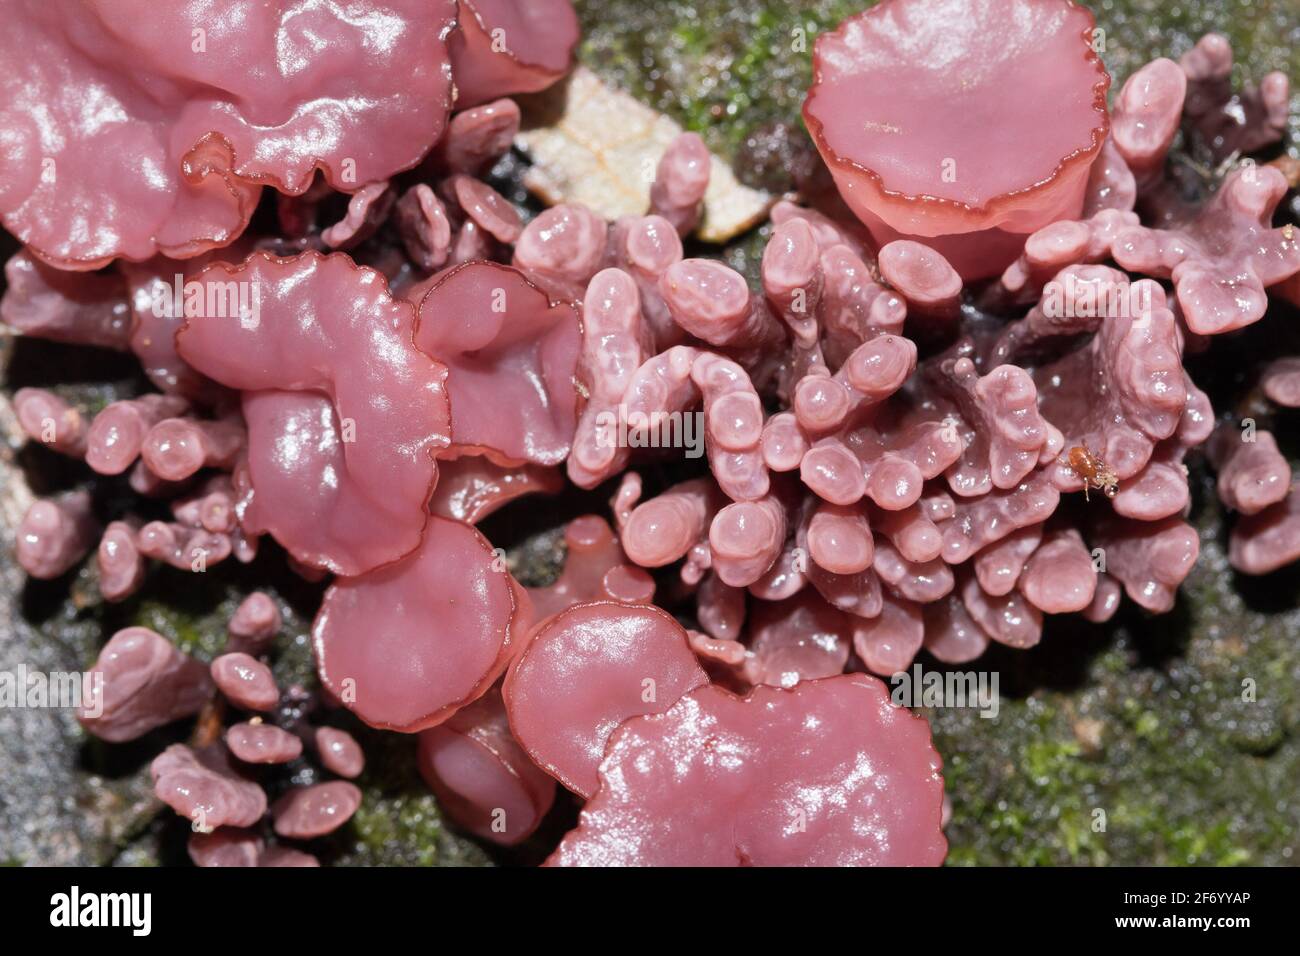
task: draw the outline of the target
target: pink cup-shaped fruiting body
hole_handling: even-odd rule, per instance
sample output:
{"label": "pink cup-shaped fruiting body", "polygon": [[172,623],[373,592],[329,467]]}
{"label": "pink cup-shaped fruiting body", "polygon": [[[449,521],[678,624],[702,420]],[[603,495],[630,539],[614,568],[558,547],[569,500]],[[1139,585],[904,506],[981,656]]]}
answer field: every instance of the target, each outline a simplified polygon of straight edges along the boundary
{"label": "pink cup-shaped fruiting body", "polygon": [[512,736],[501,694],[495,688],[444,723],[421,733],[417,753],[417,767],[447,815],[476,836],[505,845],[515,845],[530,836],[555,801],[556,781],[536,766]]}
{"label": "pink cup-shaped fruiting body", "polygon": [[454,267],[439,277],[418,305],[415,346],[448,366],[447,389],[452,411],[452,447],[506,462],[554,465],[562,463],[570,451],[577,422],[578,394],[574,383],[582,340],[577,311],[568,303],[551,304],[547,296],[516,269],[495,263],[475,261]]}
{"label": "pink cup-shaped fruiting body", "polygon": [[458,0],[458,28],[448,38],[458,108],[475,106],[502,96],[540,91],[557,81],[569,71],[579,36],[579,23],[569,0]]}
{"label": "pink cup-shaped fruiting body", "polygon": [[713,685],[696,688],[663,712],[625,721],[611,736],[600,770],[600,788],[546,865],[553,866],[783,866],[940,865],[948,849],[941,828],[942,780],[940,758],[933,748],[926,721],[891,703],[883,683],[856,673],[799,683],[790,691],[762,686],[740,699]]}
{"label": "pink cup-shaped fruiting body", "polygon": [[589,798],[598,788],[597,771],[609,734],[628,717],[665,711],[685,693],[708,681],[696,660],[683,627],[658,607],[596,602],[566,609],[538,628],[506,677],[503,693],[512,733],[534,762],[574,792]]}
{"label": "pink cup-shaped fruiting body", "polygon": [[916,238],[937,249],[967,280],[996,274],[1016,257],[1026,235],[1057,219],[1079,217],[1092,161],[1097,157],[1107,132],[1106,92],[1111,81],[1092,45],[1094,20],[1090,12],[1066,0],[887,0],[817,39],[814,57],[814,80],[803,108],[804,119],[846,202],[881,245],[898,238]]}
{"label": "pink cup-shaped fruiting body", "polygon": [[360,576],[340,578],[327,591],[313,628],[314,651],[322,684],[336,698],[371,726],[411,733],[434,726],[486,692],[509,663],[529,620],[524,595],[486,539],[469,525],[434,516],[420,548],[401,561]]}
{"label": "pink cup-shaped fruiting body", "polygon": [[[305,193],[319,169],[332,186],[348,192],[416,165],[442,133],[453,92],[447,40],[457,16],[453,0],[396,0],[379,9],[296,0],[275,3],[233,2],[213,6],[205,0],[159,4],[142,0],[79,4],[61,10],[39,0],[5,5],[12,21],[0,37],[0,59],[11,67],[0,75],[7,175],[0,185],[0,213],[6,226],[44,260],[71,269],[96,269],[117,256],[140,262],[158,252],[182,259],[231,242],[247,225],[264,183],[292,196]],[[202,40],[192,32],[202,20]]]}

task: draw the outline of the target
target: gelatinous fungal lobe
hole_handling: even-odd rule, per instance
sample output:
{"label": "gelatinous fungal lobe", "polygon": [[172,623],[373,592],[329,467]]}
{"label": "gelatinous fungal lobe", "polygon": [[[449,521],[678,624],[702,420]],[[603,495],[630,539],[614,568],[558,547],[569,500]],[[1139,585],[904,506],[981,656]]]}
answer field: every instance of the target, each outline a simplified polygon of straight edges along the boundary
{"label": "gelatinous fungal lobe", "polygon": [[212,662],[211,673],[216,686],[230,702],[242,709],[256,711],[268,711],[274,708],[280,699],[280,693],[269,667],[246,653],[240,652],[232,652],[221,655]]}
{"label": "gelatinous fungal lobe", "polygon": [[458,28],[448,39],[458,108],[472,107],[507,95],[537,92],[553,84],[570,70],[580,31],[578,19],[568,0],[458,0]]}
{"label": "gelatinous fungal lobe", "polygon": [[1038,470],[1013,489],[997,489],[982,496],[952,500],[951,514],[934,521],[942,536],[942,559],[949,564],[961,564],[983,548],[1001,540],[1019,529],[1040,524],[1053,514],[1060,502],[1060,493],[1047,470]]}
{"label": "gelatinous fungal lobe", "polygon": [[1135,521],[1102,514],[1094,521],[1088,536],[1090,542],[1104,553],[1106,572],[1120,582],[1129,598],[1145,609],[1157,613],[1167,612],[1173,607],[1178,587],[1190,572],[1199,553],[1199,540],[1195,529],[1177,516],[1149,522]]}
{"label": "gelatinous fungal lobe", "polygon": [[908,240],[896,240],[883,246],[878,253],[877,264],[882,277],[907,303],[909,315],[929,320],[951,321],[957,318],[962,280],[956,271],[940,253],[919,242]]}
{"label": "gelatinous fungal lobe", "polygon": [[[1181,341],[1174,314],[1166,307],[1163,289],[1149,279],[1129,284],[1125,277],[1102,278],[1087,322],[1101,327],[1082,347],[1032,369],[1042,417],[1062,434],[1064,452],[1081,447],[1117,480],[1119,489],[1147,464],[1157,443],[1175,433],[1188,401],[1188,382],[1181,363]],[[1081,490],[1088,479],[1063,454],[1051,469],[1057,486],[1062,491]],[[1030,329],[1012,353],[1027,347],[1034,333]],[[1066,320],[1058,328],[1067,330],[1080,320]],[[1082,267],[1110,272],[1103,267]]]}
{"label": "gelatinous fungal lobe", "polygon": [[255,591],[248,595],[239,605],[227,623],[227,649],[254,655],[264,652],[270,645],[282,626],[282,617],[279,608],[270,595],[260,591]]}
{"label": "gelatinous fungal lobe", "polygon": [[447,271],[432,285],[419,304],[415,332],[415,345],[447,366],[446,392],[451,406],[453,448],[499,459],[505,464],[557,465],[568,456],[576,426],[578,395],[575,382],[582,336],[575,307],[568,303],[552,304],[546,295],[515,268],[488,262],[470,262]]}
{"label": "gelatinous fungal lobe", "polygon": [[422,272],[431,273],[443,266],[450,255],[452,242],[452,227],[445,205],[429,185],[421,183],[410,187],[399,199],[395,207],[396,226],[409,259]]}
{"label": "gelatinous fungal lobe", "polygon": [[799,682],[833,676],[842,673],[847,662],[853,631],[853,618],[830,606],[815,593],[805,590],[791,598],[777,602],[757,602],[747,628],[746,655],[738,670],[749,685],[764,684],[788,688]]}
{"label": "gelatinous fungal lobe", "polygon": [[184,323],[188,311],[197,316],[205,306],[203,288],[191,282],[204,268],[216,262],[239,263],[254,250],[254,241],[245,235],[229,245],[182,260],[157,255],[142,263],[121,262],[117,265],[125,278],[131,304],[132,318],[129,345],[150,381],[162,392],[182,396],[203,405],[220,404],[226,396],[224,389],[189,366],[176,352],[175,335]]}
{"label": "gelatinous fungal lobe", "polygon": [[1261,511],[1240,517],[1233,527],[1230,536],[1229,559],[1232,566],[1243,573],[1254,575],[1266,574],[1300,559],[1300,483],[1292,485],[1285,499]]}
{"label": "gelatinous fungal lobe", "polygon": [[320,866],[320,862],[315,856],[290,847],[277,845],[269,847],[260,855],[257,866],[262,867],[289,868],[312,868]]}
{"label": "gelatinous fungal lobe", "polygon": [[776,560],[757,580],[748,585],[746,590],[753,596],[762,600],[780,600],[799,592],[807,583],[807,553],[799,545],[794,529],[787,530],[786,540],[778,549]]}
{"label": "gelatinous fungal lobe", "polygon": [[[740,501],[754,500],[768,493],[769,475],[762,451],[763,409],[753,383],[742,365],[714,352],[689,346],[675,346],[650,358],[632,373],[618,409],[619,440],[635,447],[662,447],[685,448],[687,456],[697,457],[700,437],[716,480],[726,495]],[[699,435],[698,419],[688,413],[703,400],[703,436]]]}
{"label": "gelatinous fungal lobe", "polygon": [[231,296],[245,295],[249,309],[215,308],[188,320],[177,336],[178,351],[192,366],[227,386],[244,390],[244,415],[249,428],[249,470],[254,495],[245,514],[246,528],[270,532],[302,563],[354,575],[400,558],[418,545],[437,471],[433,456],[451,441],[445,367],[416,348],[413,339],[413,306],[393,299],[379,273],[355,266],[347,256],[310,253],[284,260],[258,252],[237,268],[216,264],[199,275],[209,303],[229,302]]}
{"label": "gelatinous fungal lobe", "polygon": [[23,248],[8,259],[5,266],[6,287],[0,302],[0,320],[24,335],[56,341],[95,346],[124,351],[131,332],[131,313],[122,279],[116,273],[85,273],[62,271],[43,262]]}
{"label": "gelatinous fungal lobe", "polygon": [[[922,494],[923,482],[944,472],[962,451],[961,438],[950,420],[936,419],[929,409],[914,415],[912,398],[896,404],[887,401],[902,389],[916,366],[916,347],[908,338],[884,333],[866,341],[853,352],[830,381],[809,375],[796,389],[794,408],[801,425],[816,425],[821,429],[842,417],[842,424],[836,432],[813,440],[800,462],[800,479],[820,498],[837,505],[848,505],[867,497],[886,510],[902,510],[914,504]],[[849,402],[830,418],[813,417],[806,393],[809,385],[815,386],[814,397],[831,384],[841,386]],[[816,404],[834,408],[840,403],[832,405],[819,400]]]}
{"label": "gelatinous fungal lobe", "polygon": [[246,451],[246,431],[242,422],[235,418],[207,420],[192,418],[167,418],[155,424],[146,435],[141,448],[141,456],[146,466],[161,479],[168,481],[182,481],[206,467],[230,471]]}
{"label": "gelatinous fungal lobe", "polygon": [[15,552],[18,563],[30,576],[40,579],[58,578],[79,563],[94,546],[101,529],[95,517],[90,493],[83,489],[46,499],[38,500],[31,505],[17,528]]}
{"label": "gelatinous fungal lobe", "polygon": [[712,157],[700,136],[694,133],[681,133],[671,142],[659,161],[650,193],[650,212],[669,221],[680,236],[685,236],[694,230],[700,219],[704,197],[708,184]]}
{"label": "gelatinous fungal lobe", "polygon": [[852,617],[852,648],[870,672],[883,676],[889,676],[907,668],[921,649],[925,632],[925,626],[920,605],[899,596],[887,587],[883,592],[881,612],[873,618]]}
{"label": "gelatinous fungal lobe", "polygon": [[1156,520],[1185,512],[1191,501],[1187,467],[1183,464],[1187,454],[1206,442],[1214,428],[1214,412],[1207,395],[1198,389],[1188,376],[1186,382],[1188,401],[1175,434],[1157,445],[1147,465],[1112,496],[1112,506],[1118,515],[1141,520]]}
{"label": "gelatinous fungal lobe", "polygon": [[1188,221],[1165,229],[1136,225],[1119,232],[1113,243],[1113,256],[1123,268],[1160,278],[1172,278],[1187,327],[1199,335],[1213,335],[1244,327],[1261,319],[1267,307],[1266,289],[1300,272],[1300,238],[1294,225],[1272,226],[1273,213],[1289,189],[1284,175],[1275,167],[1254,165],[1240,167],[1227,177],[1216,194]]}
{"label": "gelatinous fungal lobe", "polygon": [[935,527],[930,536],[934,539],[933,544],[926,547],[925,557],[914,552],[910,556],[897,548],[889,537],[883,534],[876,537],[872,569],[880,580],[882,593],[891,589],[901,598],[921,604],[933,602],[950,593],[954,586],[954,572],[938,555],[942,539]]}
{"label": "gelatinous fungal lobe", "polygon": [[564,481],[558,469],[530,464],[515,466],[498,465],[483,455],[468,455],[457,458],[440,460],[438,484],[429,503],[430,513],[474,525],[518,497],[534,494],[554,494],[561,490]]}
{"label": "gelatinous fungal lobe", "polygon": [[240,722],[227,729],[224,740],[232,755],[245,763],[273,765],[287,763],[298,758],[302,752],[302,741],[295,735],[275,725],[259,722]]}
{"label": "gelatinous fungal lobe", "polygon": [[457,173],[443,183],[444,194],[454,197],[462,213],[485,234],[500,243],[511,244],[517,241],[522,231],[523,225],[519,214],[507,199],[489,185],[474,177]]}
{"label": "gelatinous fungal lobe", "polygon": [[1034,470],[1051,437],[1048,426],[1039,411],[1037,390],[1031,374],[1016,365],[1002,363],[980,376],[973,359],[959,350],[956,355],[929,364],[927,371],[940,393],[949,399],[951,411],[963,425],[956,426],[962,433],[963,449],[959,458],[945,472],[949,488],[958,496],[969,497],[986,493],[993,488],[1004,490],[1015,487]]}
{"label": "gelatinous fungal lobe", "polygon": [[1029,236],[1019,258],[1003,272],[999,287],[1017,301],[1039,302],[1045,287],[1072,266],[1084,263],[1099,263],[1110,258],[1112,243],[1123,230],[1139,223],[1138,214],[1125,210],[1108,208],[1099,210],[1084,220],[1062,220],[1043,227]]}
{"label": "gelatinous fungal lobe", "polygon": [[907,310],[904,300],[895,292],[879,283],[878,276],[869,263],[846,244],[836,244],[821,250],[820,265],[824,283],[818,316],[822,330],[822,353],[831,371],[838,370],[855,349],[870,339],[882,334],[901,335]]}
{"label": "gelatinous fungal lobe", "polygon": [[924,605],[922,609],[924,629],[923,647],[938,660],[945,664],[962,664],[977,659],[988,647],[990,638],[986,631],[974,620],[960,594],[954,592],[939,601]]}
{"label": "gelatinous fungal lobe", "polygon": [[591,488],[624,468],[631,453],[627,443],[619,441],[618,417],[622,400],[634,374],[649,357],[651,344],[643,326],[637,285],[627,273],[615,268],[601,270],[588,284],[583,301],[582,350],[578,374],[586,390],[586,399],[576,430],[567,464],[568,477],[582,488]]}
{"label": "gelatinous fungal lobe", "polygon": [[723,263],[706,259],[685,259],[671,265],[659,279],[659,291],[674,321],[689,334],[715,348],[730,350],[747,366],[764,356],[768,349],[785,347],[787,336],[779,321],[765,306],[761,299],[754,299],[743,276]]}
{"label": "gelatinous fungal lobe", "polygon": [[440,166],[453,173],[482,174],[493,161],[509,151],[520,126],[521,114],[517,102],[507,97],[459,111],[449,119],[446,132],[436,145],[432,158]]}
{"label": "gelatinous fungal lobe", "polygon": [[1178,131],[1187,90],[1187,78],[1180,66],[1167,58],[1158,58],[1137,70],[1126,81],[1116,99],[1111,118],[1111,140],[1135,179],[1139,189],[1145,188],[1162,175],[1167,154]]}
{"label": "gelatinous fungal lobe", "polygon": [[940,826],[942,795],[941,761],[931,745],[927,722],[891,704],[885,685],[865,675],[844,675],[795,685],[790,691],[761,686],[742,699],[714,686],[700,687],[665,712],[627,721],[612,735],[600,773],[601,788],[583,809],[578,827],[566,836],[547,864],[562,866],[659,865],[731,866],[822,865],[939,865],[948,850]]}
{"label": "gelatinous fungal lobe", "polygon": [[[803,503],[799,522],[796,528],[795,541],[805,557],[804,575],[816,591],[831,606],[850,615],[869,618],[878,615],[881,609],[882,591],[880,581],[872,566],[873,561],[863,561],[863,551],[870,548],[874,560],[875,544],[865,545],[860,543],[845,547],[870,529],[847,519],[851,510],[841,505],[835,512],[825,510],[816,498],[809,497]],[[824,519],[833,514],[834,534],[826,534]],[[814,554],[831,567],[844,567],[844,571],[832,570],[818,561]],[[813,523],[820,520],[823,526],[815,528]]]}
{"label": "gelatinous fungal lobe", "polygon": [[[444,41],[457,13],[452,0],[402,0],[359,16],[349,9],[301,1],[272,5],[242,1],[218,18],[196,0],[159,9],[143,0],[79,5],[74,11],[57,11],[34,1],[21,3],[4,38],[4,60],[21,65],[3,78],[7,108],[0,121],[10,132],[7,148],[12,173],[0,189],[0,209],[6,226],[49,262],[89,270],[119,256],[138,261],[160,252],[181,259],[230,242],[247,224],[263,183],[293,195],[305,191],[319,167],[332,185],[347,192],[415,165],[443,132],[453,86]],[[90,98],[100,106],[88,120],[81,105]]]}
{"label": "gelatinous fungal lobe", "polygon": [[726,502],[713,478],[697,478],[673,485],[657,496],[641,503],[631,509],[620,529],[622,547],[629,560],[642,567],[652,568],[665,566],[683,558],[706,537],[713,517]]}
{"label": "gelatinous fungal lobe", "polygon": [[350,197],[344,217],[321,232],[320,237],[322,244],[331,249],[351,249],[375,233],[387,217],[397,198],[387,180],[365,184]]}
{"label": "gelatinous fungal lobe", "polygon": [[1136,203],[1137,193],[1136,179],[1114,142],[1113,128],[1091,169],[1082,215],[1086,220],[1095,217],[1097,213],[1109,210],[1117,212],[1132,212]]}
{"label": "gelatinous fungal lobe", "polygon": [[331,781],[303,787],[296,787],[287,791],[271,807],[274,831],[279,836],[291,839],[310,839],[332,833],[349,821],[361,804],[362,796],[360,789],[348,781]]}
{"label": "gelatinous fungal lobe", "polygon": [[1244,514],[1254,514],[1283,500],[1292,487],[1292,469],[1280,450],[1272,433],[1264,430],[1245,430],[1230,421],[1220,426],[1211,437],[1207,450],[1209,460],[1218,472],[1217,485],[1218,497],[1226,506]]}
{"label": "gelatinous fungal lobe", "polygon": [[138,398],[121,400],[111,403],[96,415],[90,426],[87,436],[86,462],[97,473],[109,475],[120,474],[133,464],[142,451],[150,430],[162,420],[184,414],[189,408],[188,402],[180,397],[146,393]]}
{"label": "gelatinous fungal lobe", "polygon": [[821,335],[818,314],[824,279],[820,261],[821,253],[812,227],[802,218],[790,218],[776,225],[763,252],[761,263],[761,275],[763,291],[771,305],[790,331],[793,347],[801,361],[797,362],[793,374],[798,377],[806,373],[812,365],[824,363],[819,347]]}
{"label": "gelatinous fungal lobe", "polygon": [[356,740],[348,732],[328,726],[316,728],[311,738],[317,756],[321,763],[327,770],[346,778],[356,778],[363,772],[365,765],[365,758],[363,750]]}
{"label": "gelatinous fungal lobe", "polygon": [[137,528],[127,521],[110,522],[101,538],[96,551],[100,593],[109,602],[122,601],[136,592],[143,583],[146,570],[144,558],[136,543]]}
{"label": "gelatinous fungal lobe", "polygon": [[802,109],[806,124],[844,199],[881,245],[897,238],[920,238],[943,254],[965,279],[997,274],[1016,256],[1025,235],[1056,219],[1078,217],[1090,169],[1107,133],[1106,93],[1110,80],[1091,44],[1092,13],[1065,0],[993,0],[963,6],[958,16],[944,0],[891,0],[849,18],[817,40],[814,53],[814,79]]}
{"label": "gelatinous fungal lobe", "polygon": [[15,415],[21,428],[28,437],[59,453],[79,459],[85,455],[88,424],[79,410],[53,392],[45,389],[27,387],[14,392],[12,401]]}
{"label": "gelatinous fungal lobe", "polygon": [[133,740],[153,729],[197,713],[211,696],[212,686],[207,667],[176,648],[164,637],[146,628],[132,627],[117,632],[104,646],[92,669],[92,687],[99,686],[91,700],[83,701],[77,712],[78,720],[87,731],[102,739],[114,742]]}
{"label": "gelatinous fungal lobe", "polygon": [[604,220],[583,205],[566,203],[550,207],[528,223],[521,234],[514,250],[512,265],[521,270],[554,298],[580,301],[588,282],[601,267],[606,246],[607,226]]}
{"label": "gelatinous fungal lobe", "polygon": [[709,573],[700,580],[696,595],[696,617],[702,629],[711,638],[721,641],[734,641],[740,636],[746,620],[748,605],[746,589],[726,585],[717,574]]}
{"label": "gelatinous fungal lobe", "polygon": [[220,473],[214,475],[201,485],[171,500],[172,513],[177,521],[191,528],[199,528],[213,532],[234,533],[238,531],[237,516],[237,492],[233,482],[228,474]]}
{"label": "gelatinous fungal lobe", "polygon": [[723,583],[733,587],[746,587],[760,580],[777,562],[787,538],[788,525],[787,504],[774,493],[755,500],[733,502],[717,511],[709,525],[708,539],[709,564]]}
{"label": "gelatinous fungal lobe", "polygon": [[736,500],[756,500],[768,492],[769,477],[760,446],[764,416],[761,401],[748,375],[740,365],[722,356],[702,350],[691,365],[691,377],[702,397],[706,449],[715,479],[726,494]]}
{"label": "gelatinous fungal lobe", "polygon": [[540,769],[516,741],[511,732],[501,692],[496,687],[445,722],[420,734],[416,760],[419,772],[438,799],[440,808],[456,823],[474,835],[507,846],[517,844],[532,834],[553,804],[556,792],[556,780]]}
{"label": "gelatinous fungal lobe", "polygon": [[629,562],[616,536],[604,518],[596,515],[586,515],[573,519],[564,529],[566,558],[559,577],[549,586],[527,588],[537,624],[569,607],[592,601],[613,600],[629,603],[650,603],[654,593],[654,581],[645,571]]}
{"label": "gelatinous fungal lobe", "polygon": [[1266,397],[1278,405],[1289,408],[1300,407],[1300,357],[1284,357],[1270,362],[1261,374],[1260,385]]}
{"label": "gelatinous fungal lobe", "polygon": [[628,717],[665,711],[686,692],[708,682],[691,649],[684,629],[668,614],[655,606],[636,606],[608,601],[577,605],[559,613],[538,627],[504,679],[503,694],[513,735],[535,763],[573,792],[585,797],[593,796],[598,786],[597,772],[609,735]]}
{"label": "gelatinous fungal lobe", "polygon": [[187,852],[196,867],[218,867],[245,868],[258,866],[265,847],[265,841],[253,831],[230,827],[225,827],[209,833],[195,832],[191,834],[187,843]]}
{"label": "gelatinous fungal lobe", "polygon": [[172,744],[150,764],[155,795],[181,816],[189,820],[195,829],[206,831],[225,826],[244,827],[252,826],[265,814],[267,807],[266,796],[259,785],[243,778],[231,767],[223,749],[211,747],[196,751],[183,744]]}
{"label": "gelatinous fungal lobe", "polygon": [[641,217],[627,217],[617,222],[610,234],[610,244],[613,248],[607,250],[607,256],[634,279],[640,295],[640,309],[655,352],[682,343],[686,337],[685,331],[674,322],[659,287],[659,282],[666,271],[683,258],[682,241],[673,225],[661,216],[649,215]]}
{"label": "gelatinous fungal lobe", "polygon": [[1042,635],[1043,614],[1041,610],[1017,590],[998,597],[989,595],[982,590],[977,577],[967,566],[958,570],[958,581],[954,593],[959,595],[972,621],[991,639],[1001,644],[1020,649],[1028,649],[1038,644]]}
{"label": "gelatinous fungal lobe", "polygon": [[218,532],[210,532],[202,528],[194,528],[179,522],[151,521],[142,526],[136,537],[137,548],[143,556],[163,562],[175,568],[199,573],[231,556],[233,549],[232,536]]}
{"label": "gelatinous fungal lobe", "polygon": [[1026,562],[1017,582],[1017,588],[1032,606],[1046,613],[1054,614],[1085,610],[1092,605],[1096,593],[1098,574],[1093,557],[1076,528],[1059,527],[1048,533]]}
{"label": "gelatinous fungal lobe", "polygon": [[1184,116],[1184,124],[1194,131],[1217,163],[1234,154],[1248,154],[1277,142],[1285,136],[1289,114],[1290,86],[1288,76],[1282,71],[1272,71],[1257,85],[1249,83],[1239,92],[1233,92],[1232,83],[1233,52],[1227,37],[1212,33],[1202,37],[1195,46],[1181,57],[1179,63],[1188,80],[1188,93]]}
{"label": "gelatinous fungal lobe", "polygon": [[417,550],[400,561],[356,577],[340,578],[328,589],[313,627],[313,643],[320,679],[330,693],[371,726],[413,733],[437,724],[485,692],[506,667],[528,622],[524,595],[507,570],[504,560],[472,526],[433,516]]}

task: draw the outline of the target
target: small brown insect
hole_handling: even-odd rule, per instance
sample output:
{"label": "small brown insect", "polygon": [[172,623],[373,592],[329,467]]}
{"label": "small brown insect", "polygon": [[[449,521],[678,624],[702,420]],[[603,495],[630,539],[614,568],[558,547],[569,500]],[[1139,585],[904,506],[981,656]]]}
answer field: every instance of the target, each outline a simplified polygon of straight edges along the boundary
{"label": "small brown insect", "polygon": [[1101,490],[1109,497],[1113,498],[1118,491],[1118,477],[1108,467],[1100,457],[1091,453],[1086,446],[1075,446],[1069,451],[1067,463],[1084,481],[1085,500],[1088,500],[1089,487]]}

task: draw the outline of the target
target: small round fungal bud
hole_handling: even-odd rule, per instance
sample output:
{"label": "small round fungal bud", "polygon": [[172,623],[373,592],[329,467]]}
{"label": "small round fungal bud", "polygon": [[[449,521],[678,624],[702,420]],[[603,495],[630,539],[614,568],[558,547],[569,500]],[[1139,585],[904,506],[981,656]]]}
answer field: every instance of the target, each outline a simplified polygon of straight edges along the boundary
{"label": "small round fungal bud", "polygon": [[346,823],[359,808],[362,798],[361,791],[353,784],[341,780],[292,789],[277,800],[271,809],[276,835],[292,839],[310,839],[333,832]]}
{"label": "small round fungal bud", "polygon": [[212,677],[218,688],[233,704],[243,709],[257,711],[269,711],[275,707],[281,697],[269,668],[246,653],[235,652],[222,655],[214,660],[211,666]]}
{"label": "small round fungal bud", "polygon": [[365,768],[365,758],[361,747],[353,737],[345,731],[330,727],[319,727],[313,735],[318,758],[324,767],[334,773],[350,779],[358,777]]}

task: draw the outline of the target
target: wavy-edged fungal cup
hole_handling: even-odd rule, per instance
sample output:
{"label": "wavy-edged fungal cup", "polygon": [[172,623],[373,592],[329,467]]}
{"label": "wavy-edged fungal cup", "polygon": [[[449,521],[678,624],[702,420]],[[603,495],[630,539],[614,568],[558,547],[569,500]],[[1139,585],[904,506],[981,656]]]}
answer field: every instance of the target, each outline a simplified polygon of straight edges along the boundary
{"label": "wavy-edged fungal cup", "polygon": [[817,39],[814,56],[814,80],[803,107],[804,119],[846,202],[881,245],[899,238],[917,238],[941,252],[966,280],[994,275],[1014,260],[1028,234],[1057,219],[1079,217],[1091,166],[1107,134],[1106,93],[1111,81],[1092,45],[1094,22],[1091,12],[1066,0],[887,0]]}

